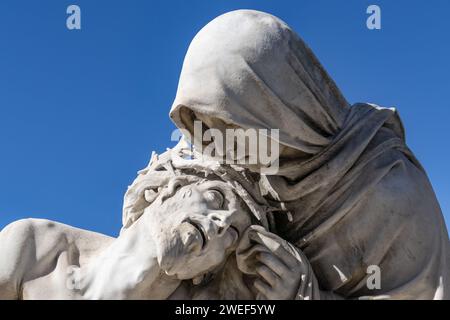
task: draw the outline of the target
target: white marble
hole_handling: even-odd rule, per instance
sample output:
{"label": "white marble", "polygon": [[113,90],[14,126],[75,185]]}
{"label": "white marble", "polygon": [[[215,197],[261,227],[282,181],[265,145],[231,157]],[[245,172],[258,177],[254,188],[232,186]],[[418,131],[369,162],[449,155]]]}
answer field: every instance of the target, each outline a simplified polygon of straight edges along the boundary
{"label": "white marble", "polygon": [[191,43],[184,62],[177,93],[170,115],[177,126],[192,133],[195,119],[222,132],[227,129],[279,129],[280,158],[278,172],[263,175],[257,166],[234,166],[224,165],[193,152],[183,143],[161,155],[154,154],[149,165],[141,171],[124,196],[122,231],[117,239],[46,220],[28,219],[15,222],[0,231],[0,299],[297,299],[306,300],[329,299],[448,299],[450,295],[450,262],[448,233],[437,201],[425,171],[406,145],[403,126],[395,109],[362,103],[350,105],[308,47],[284,22],[268,14],[249,10],[237,10],[216,18],[201,30]]}

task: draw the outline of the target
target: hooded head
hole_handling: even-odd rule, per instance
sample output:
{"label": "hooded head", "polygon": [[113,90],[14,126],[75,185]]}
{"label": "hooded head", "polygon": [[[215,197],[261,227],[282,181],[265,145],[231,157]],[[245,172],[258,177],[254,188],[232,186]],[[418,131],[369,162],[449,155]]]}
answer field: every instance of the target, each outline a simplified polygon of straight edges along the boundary
{"label": "hooded head", "polygon": [[220,16],[209,23],[197,34],[191,43],[185,58],[179,82],[178,91],[169,115],[178,127],[193,132],[193,120],[200,118],[218,119],[227,124],[245,129],[279,129],[279,143],[309,154],[315,154],[327,146],[340,129],[349,110],[349,106],[337,87],[311,51],[289,26],[274,16],[261,12],[249,10],[237,10]]}

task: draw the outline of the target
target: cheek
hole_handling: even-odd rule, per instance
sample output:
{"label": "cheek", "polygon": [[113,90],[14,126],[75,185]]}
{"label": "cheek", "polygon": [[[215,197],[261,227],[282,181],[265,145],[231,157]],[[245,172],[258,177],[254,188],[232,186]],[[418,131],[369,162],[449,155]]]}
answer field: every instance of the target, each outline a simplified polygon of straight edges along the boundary
{"label": "cheek", "polygon": [[221,237],[217,237],[214,239],[209,241],[208,247],[208,251],[210,251],[220,253],[223,255],[225,252],[235,244],[237,235],[235,230],[231,228],[229,228]]}
{"label": "cheek", "polygon": [[242,235],[245,231],[252,223],[251,219],[244,209],[240,208],[239,210],[238,208],[238,215],[237,213],[233,220],[233,226],[234,226],[238,229],[239,233],[239,235]]}
{"label": "cheek", "polygon": [[224,260],[227,250],[233,245],[235,237],[229,232],[226,232],[223,236],[218,238],[213,241],[210,242],[208,246],[208,255],[209,259],[212,263],[219,264]]}
{"label": "cheek", "polygon": [[234,230],[231,229],[227,231],[222,238],[223,244],[223,246],[225,250],[229,248],[234,245],[237,239],[237,235],[238,236]]}
{"label": "cheek", "polygon": [[198,270],[206,271],[214,268],[221,264],[226,258],[226,254],[227,250],[231,245],[233,241],[231,235],[228,234],[209,242],[207,250],[201,258],[195,257],[193,258],[191,263],[194,265],[197,265]]}

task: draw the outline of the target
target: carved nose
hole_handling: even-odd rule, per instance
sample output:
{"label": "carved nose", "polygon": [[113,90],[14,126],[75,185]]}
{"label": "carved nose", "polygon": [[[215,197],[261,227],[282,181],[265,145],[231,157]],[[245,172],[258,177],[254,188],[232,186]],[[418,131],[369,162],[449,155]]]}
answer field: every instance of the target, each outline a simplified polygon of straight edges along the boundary
{"label": "carved nose", "polygon": [[231,215],[227,213],[223,212],[213,212],[209,214],[209,218],[211,219],[211,223],[213,227],[212,230],[217,236],[221,237],[230,226],[231,224]]}
{"label": "carved nose", "polygon": [[210,219],[211,218],[212,222],[214,225],[218,236],[222,236],[230,226],[231,224],[231,213],[224,211],[219,211],[217,212],[213,212],[209,214]]}

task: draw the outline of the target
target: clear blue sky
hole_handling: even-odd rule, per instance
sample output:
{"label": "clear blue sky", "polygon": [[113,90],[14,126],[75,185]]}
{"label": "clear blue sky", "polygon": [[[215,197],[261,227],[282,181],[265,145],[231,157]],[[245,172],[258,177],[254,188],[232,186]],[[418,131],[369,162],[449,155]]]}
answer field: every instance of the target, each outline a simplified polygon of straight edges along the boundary
{"label": "clear blue sky", "polygon": [[[123,0],[119,1],[105,0],[39,0],[1,0],[0,5],[0,228],[17,219],[27,217],[42,217],[116,236],[121,226],[121,211],[123,194],[139,169],[146,165],[152,150],[161,151],[171,146],[170,134],[174,128],[167,115],[175,93],[183,57],[191,39],[201,27],[216,16],[233,9],[246,8],[262,10],[277,15],[293,27],[307,41],[351,103],[361,101],[397,107],[406,127],[407,142],[427,170],[447,220],[450,225],[449,121],[450,117],[450,0],[413,1],[366,0],[295,0],[291,1],[255,0],[251,1],[227,0]],[[382,30],[372,32],[366,28],[366,7],[376,3],[382,8]],[[82,31],[69,31],[66,27],[66,7],[71,4],[80,5],[82,12]]]}

